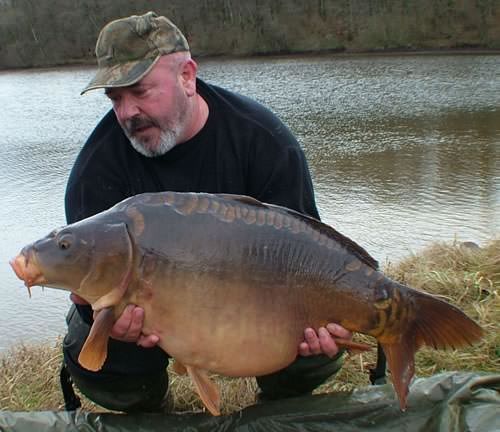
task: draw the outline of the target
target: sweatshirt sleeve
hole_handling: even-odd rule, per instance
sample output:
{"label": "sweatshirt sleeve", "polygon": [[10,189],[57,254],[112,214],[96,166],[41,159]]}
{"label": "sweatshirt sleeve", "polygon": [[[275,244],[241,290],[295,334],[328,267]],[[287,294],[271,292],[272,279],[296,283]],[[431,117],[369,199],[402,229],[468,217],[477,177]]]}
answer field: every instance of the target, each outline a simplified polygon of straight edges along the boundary
{"label": "sweatshirt sleeve", "polygon": [[108,113],[100,122],[85,144],[77,158],[70,174],[67,184],[65,196],[65,209],[67,223],[73,223],[96,214],[107,209],[127,197],[127,186],[122,172],[120,173],[116,163],[110,163],[110,161],[117,158],[116,150],[116,143],[121,137],[112,113]]}
{"label": "sweatshirt sleeve", "polygon": [[313,217],[319,219],[319,214],[316,206],[311,176],[305,156],[297,141],[288,130],[276,136],[271,134],[257,145],[249,170],[251,182],[250,193],[262,202],[284,206]]}

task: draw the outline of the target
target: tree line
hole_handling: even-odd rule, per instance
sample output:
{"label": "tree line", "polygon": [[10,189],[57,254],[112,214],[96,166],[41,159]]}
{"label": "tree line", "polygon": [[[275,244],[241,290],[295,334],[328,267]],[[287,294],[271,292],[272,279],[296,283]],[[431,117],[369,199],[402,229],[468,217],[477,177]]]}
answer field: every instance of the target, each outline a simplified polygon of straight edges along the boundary
{"label": "tree line", "polygon": [[195,56],[212,55],[243,55],[335,51],[359,51],[408,49],[500,48],[500,2],[496,0],[159,0],[152,2],[145,0],[71,0],[0,0],[0,68],[43,66],[79,63],[94,63],[94,47],[100,28],[111,20],[152,10],[168,17],[177,24],[187,37]]}

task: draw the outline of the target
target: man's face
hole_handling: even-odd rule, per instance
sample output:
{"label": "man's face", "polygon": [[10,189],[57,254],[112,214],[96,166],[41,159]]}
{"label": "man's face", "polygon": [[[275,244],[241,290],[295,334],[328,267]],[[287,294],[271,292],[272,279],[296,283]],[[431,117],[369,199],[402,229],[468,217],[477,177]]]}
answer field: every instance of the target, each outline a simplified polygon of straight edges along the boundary
{"label": "man's face", "polygon": [[188,97],[176,69],[170,66],[167,59],[162,58],[143,79],[131,86],[119,88],[106,88],[106,94],[112,102],[115,113],[119,123],[135,149],[145,156],[152,157],[163,155],[178,143],[186,126]]}

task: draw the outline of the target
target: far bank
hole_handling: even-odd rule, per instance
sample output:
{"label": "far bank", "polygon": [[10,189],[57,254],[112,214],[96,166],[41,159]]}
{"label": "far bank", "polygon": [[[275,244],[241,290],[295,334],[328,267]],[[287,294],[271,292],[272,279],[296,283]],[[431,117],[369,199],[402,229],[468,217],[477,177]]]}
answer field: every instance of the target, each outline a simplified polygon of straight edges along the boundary
{"label": "far bank", "polygon": [[[500,50],[500,5],[494,0],[479,1],[397,0],[389,2],[382,0],[355,0],[347,1],[323,0],[311,2],[272,0],[253,0],[246,2],[234,0],[160,0],[154,3],[155,11],[172,19],[187,37],[195,57],[227,55],[231,56],[272,55],[280,54],[374,52],[386,51],[409,52],[452,50]],[[94,47],[100,29],[109,21],[132,14],[142,14],[153,7],[145,0],[105,2],[101,0],[79,2],[75,5],[58,0],[40,0],[35,7],[31,0],[2,0],[0,6],[0,69],[53,66],[71,64],[92,64],[94,60]]]}

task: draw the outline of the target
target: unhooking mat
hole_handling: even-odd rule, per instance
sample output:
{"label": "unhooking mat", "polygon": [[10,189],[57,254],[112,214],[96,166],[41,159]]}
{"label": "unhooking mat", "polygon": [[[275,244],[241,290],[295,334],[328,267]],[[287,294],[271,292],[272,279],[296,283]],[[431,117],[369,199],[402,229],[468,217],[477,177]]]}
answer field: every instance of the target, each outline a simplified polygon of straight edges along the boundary
{"label": "unhooking mat", "polygon": [[500,432],[500,375],[489,375],[474,373],[443,373],[429,378],[419,378],[412,382],[407,412],[400,412],[391,385],[372,386],[347,393],[336,393],[296,398],[255,405],[227,416],[213,417],[203,413],[193,414],[151,414],[129,415],[109,413],[67,412],[18,412],[0,411],[0,432],[116,432],[189,431],[193,432],[214,431],[262,432],[301,431],[321,432],[325,431],[344,432],[364,431],[409,432],[442,432]]}

